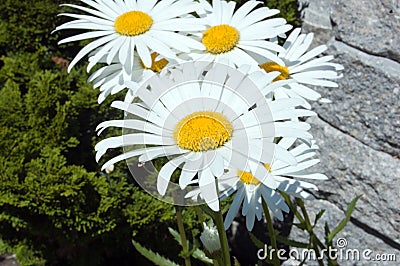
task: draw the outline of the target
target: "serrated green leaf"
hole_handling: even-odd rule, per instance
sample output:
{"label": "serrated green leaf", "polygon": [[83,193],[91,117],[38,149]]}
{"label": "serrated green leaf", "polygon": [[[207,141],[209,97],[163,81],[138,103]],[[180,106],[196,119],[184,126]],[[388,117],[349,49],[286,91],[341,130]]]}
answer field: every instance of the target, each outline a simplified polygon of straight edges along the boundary
{"label": "serrated green leaf", "polygon": [[[209,258],[206,255],[202,250],[200,250],[196,244],[196,242],[194,245],[190,245],[190,246],[194,246],[193,247],[192,257],[201,261],[208,264],[213,264],[213,261]],[[181,245],[181,243],[182,243],[180,234],[175,230],[169,227],[168,229],[171,234],[177,242]],[[189,245],[189,241],[188,242],[188,247]]]}
{"label": "serrated green leaf", "polygon": [[170,233],[179,244],[182,245],[181,237],[179,233],[177,231],[170,227],[168,227],[168,229]]}
{"label": "serrated green leaf", "polygon": [[234,266],[240,266],[240,264],[236,257],[234,257]]}
{"label": "serrated green leaf", "polygon": [[327,237],[327,242],[330,243],[337,234],[345,227],[347,223],[350,219],[353,212],[355,208],[356,204],[358,200],[362,195],[359,195],[352,200],[348,207],[346,211],[346,216],[339,224]]}
{"label": "serrated green leaf", "polygon": [[203,262],[208,264],[213,265],[213,263],[212,259],[208,258],[205,253],[201,250],[197,248],[196,249],[192,254],[193,258],[197,259]]}
{"label": "serrated green leaf", "polygon": [[156,265],[161,266],[179,266],[179,265],[160,255],[142,246],[137,242],[133,240],[132,241],[132,242],[134,246],[140,254],[141,254]]}

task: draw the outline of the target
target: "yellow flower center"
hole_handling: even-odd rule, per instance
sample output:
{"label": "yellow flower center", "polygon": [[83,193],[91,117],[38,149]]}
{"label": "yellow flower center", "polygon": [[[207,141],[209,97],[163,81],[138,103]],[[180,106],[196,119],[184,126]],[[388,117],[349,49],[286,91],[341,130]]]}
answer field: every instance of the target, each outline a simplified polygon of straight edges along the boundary
{"label": "yellow flower center", "polygon": [[281,74],[272,81],[284,80],[288,79],[290,76],[289,70],[286,66],[282,66],[274,62],[267,62],[260,65],[259,66],[260,68],[264,70],[268,73],[274,71],[279,71]]}
{"label": "yellow flower center", "polygon": [[[261,183],[258,179],[253,176],[250,172],[246,172],[244,171],[238,170],[238,175],[242,183],[248,184],[257,185]],[[270,164],[264,164],[265,168],[270,172],[271,172],[271,169]]]}
{"label": "yellow flower center", "polygon": [[186,149],[197,152],[205,151],[215,149],[223,145],[232,138],[233,126],[225,116],[219,113],[208,111],[199,111],[201,112],[196,112],[185,117],[179,122],[175,128],[174,135],[178,145],[181,149]]}
{"label": "yellow flower center", "polygon": [[154,52],[151,55],[152,62],[151,67],[147,67],[142,63],[144,62],[140,61],[141,66],[145,69],[148,69],[153,71],[154,72],[161,72],[162,69],[169,63],[167,59],[163,58],[160,58],[162,59],[156,61],[156,57],[158,56],[158,53]]}
{"label": "yellow flower center", "polygon": [[147,14],[143,12],[139,11],[130,11],[123,14],[116,18],[114,25],[116,32],[122,35],[131,36],[136,36],[144,33],[149,30],[153,23],[153,19]]}
{"label": "yellow flower center", "polygon": [[240,36],[238,30],[228,25],[223,24],[221,25],[214,26],[206,30],[203,34],[202,42],[205,46],[208,52],[214,54],[219,54],[227,52],[233,49],[237,45]]}

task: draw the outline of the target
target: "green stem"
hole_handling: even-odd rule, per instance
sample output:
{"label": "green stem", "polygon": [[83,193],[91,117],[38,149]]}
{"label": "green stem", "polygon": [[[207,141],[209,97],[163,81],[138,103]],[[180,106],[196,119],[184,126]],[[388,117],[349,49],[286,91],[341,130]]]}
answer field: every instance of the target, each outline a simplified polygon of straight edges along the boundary
{"label": "green stem", "polygon": [[203,224],[205,220],[203,211],[202,210],[199,206],[195,206],[195,211],[200,223],[202,230],[204,230],[204,226]]}
{"label": "green stem", "polygon": [[224,260],[220,257],[216,259],[213,259],[214,266],[224,266],[223,261]]}
{"label": "green stem", "polygon": [[217,212],[214,212],[214,222],[217,228],[221,245],[221,246],[223,257],[224,266],[230,266],[231,264],[230,258],[229,247],[225,229],[223,219],[222,212],[221,210]]}
{"label": "green stem", "polygon": [[267,223],[269,234],[271,242],[271,246],[274,251],[275,252],[271,252],[272,254],[272,262],[274,266],[279,266],[280,264],[279,258],[277,256],[278,249],[276,240],[275,231],[273,225],[272,219],[267,206],[264,200],[262,200],[262,204],[263,208]]}
{"label": "green stem", "polygon": [[190,256],[188,256],[189,252],[188,249],[186,236],[183,223],[182,212],[182,207],[178,206],[175,206],[176,212],[177,221],[178,225],[178,229],[181,237],[181,242],[186,266],[191,266]]}
{"label": "green stem", "polygon": [[310,236],[310,242],[312,245],[312,247],[316,254],[318,263],[321,266],[325,265],[324,264],[322,259],[320,259],[320,253],[318,248],[319,246],[324,249],[325,248],[314,232],[313,229],[310,219],[304,204],[304,201],[300,199],[296,199],[297,203],[301,210],[305,221],[307,230]]}

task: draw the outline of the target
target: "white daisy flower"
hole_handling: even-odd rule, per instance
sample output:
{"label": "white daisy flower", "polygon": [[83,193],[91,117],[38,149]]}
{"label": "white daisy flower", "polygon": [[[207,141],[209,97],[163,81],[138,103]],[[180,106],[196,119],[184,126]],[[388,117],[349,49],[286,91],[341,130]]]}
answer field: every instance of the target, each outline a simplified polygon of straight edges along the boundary
{"label": "white daisy flower", "polygon": [[[101,93],[98,98],[98,103],[100,104],[105,100],[107,96],[115,94],[129,87],[126,93],[125,100],[127,102],[131,102],[135,96],[137,88],[141,86],[144,82],[167,66],[169,62],[168,60],[159,56],[154,51],[151,55],[152,63],[150,67],[146,67],[137,56],[135,51],[135,59],[133,63],[131,71],[127,72],[121,63],[120,64],[116,58],[111,65],[107,65],[94,72],[88,79],[88,82],[93,82],[94,88],[99,88]],[[90,57],[88,62],[92,63],[92,57]],[[103,59],[99,61],[103,64]]]}
{"label": "white daisy flower", "polygon": [[[106,127],[113,126],[136,130],[135,133],[105,139],[95,146],[97,161],[109,148],[130,147],[137,145],[152,145],[144,148],[135,148],[112,159],[103,165],[103,169],[119,161],[137,156],[140,163],[160,157],[172,156],[158,173],[157,188],[160,195],[165,195],[172,173],[183,164],[179,180],[180,189],[184,189],[190,184],[198,184],[205,202],[214,210],[219,210],[219,202],[215,182],[215,177],[221,177],[226,166],[230,165],[255,174],[264,185],[274,189],[278,184],[271,178],[264,164],[271,163],[273,156],[290,164],[297,164],[295,158],[288,151],[273,143],[275,137],[313,138],[307,131],[311,127],[307,123],[295,121],[284,121],[290,118],[285,111],[301,104],[304,101],[297,99],[288,99],[267,103],[260,87],[254,84],[242,71],[218,65],[206,71],[193,63],[187,63],[170,70],[164,75],[155,76],[137,90],[137,97],[143,102],[139,103],[114,102],[112,106],[135,116],[136,118],[103,122],[98,127],[101,133]],[[271,81],[280,73],[270,73],[263,88],[264,93],[272,91],[275,85]]]}
{"label": "white daisy flower", "polygon": [[203,44],[204,48],[200,50],[194,50],[188,55],[195,60],[218,62],[229,64],[230,66],[246,64],[257,67],[257,62],[249,53],[251,52],[267,58],[280,64],[283,63],[279,57],[277,57],[275,52],[282,52],[285,50],[280,46],[272,42],[268,41],[268,39],[281,35],[290,30],[293,26],[286,24],[286,19],[278,18],[266,19],[277,14],[279,10],[263,7],[252,10],[262,1],[247,1],[234,13],[236,3],[233,1],[228,2],[219,0],[213,0],[211,5],[205,1],[200,1],[201,8],[197,11],[201,17],[203,23],[207,26],[206,30],[200,33],[193,33]]}
{"label": "white daisy flower", "polygon": [[176,55],[170,48],[187,53],[193,48],[202,48],[202,44],[177,32],[203,31],[205,26],[198,22],[196,18],[188,17],[188,14],[195,11],[198,4],[191,0],[166,0],[160,1],[152,0],[80,0],[92,8],[69,4],[64,5],[81,10],[90,15],[85,15],[66,13],[60,14],[77,19],[59,26],[55,30],[75,29],[93,30],[61,40],[59,44],[88,39],[96,38],[96,40],[88,44],[77,54],[68,67],[68,72],[81,59],[96,48],[101,47],[94,56],[93,63],[98,61],[107,53],[107,62],[109,65],[117,54],[119,61],[124,67],[126,71],[130,71],[134,57],[134,51],[137,51],[139,57],[146,67],[151,67],[151,53],[156,52],[166,58],[175,59]]}
{"label": "white daisy flower", "polygon": [[[261,221],[263,212],[262,203],[263,199],[276,218],[282,221],[283,217],[282,211],[289,213],[289,209],[284,199],[277,190],[282,191],[292,196],[304,199],[314,199],[313,195],[303,189],[310,189],[319,190],[314,184],[296,179],[305,179],[324,180],[328,178],[323,174],[317,173],[306,173],[304,170],[318,163],[319,159],[312,159],[318,146],[314,144],[310,147],[303,143],[289,150],[290,153],[295,157],[298,164],[294,166],[290,165],[283,161],[276,159],[270,164],[265,164],[265,168],[269,171],[273,179],[277,181],[279,184],[276,190],[266,186],[250,173],[234,168],[230,167],[226,173],[220,178],[218,178],[218,189],[222,195],[221,200],[237,192],[225,218],[225,228],[228,229],[240,208],[242,205],[242,215],[246,217],[246,226],[249,231],[253,229],[255,218]],[[280,146],[286,149],[293,145],[295,138],[283,138],[279,143]],[[194,200],[201,195],[199,190],[188,193],[187,197],[192,197]]]}
{"label": "white daisy flower", "polygon": [[[334,80],[343,77],[336,72],[343,69],[343,66],[339,64],[330,62],[334,56],[327,56],[317,57],[327,50],[327,45],[322,45],[314,48],[308,51],[313,39],[313,33],[305,34],[300,34],[301,29],[297,27],[289,36],[286,40],[283,46],[284,50],[278,53],[281,63],[257,56],[258,63],[266,72],[277,71],[281,73],[275,80],[281,80],[292,79],[297,82],[291,83],[278,89],[274,93],[274,97],[279,98],[285,98],[289,97],[298,98],[302,98],[313,101],[321,99],[321,95],[307,86],[312,85],[330,87],[337,87],[338,85]],[[309,103],[305,102],[304,108],[310,109],[311,107]]]}

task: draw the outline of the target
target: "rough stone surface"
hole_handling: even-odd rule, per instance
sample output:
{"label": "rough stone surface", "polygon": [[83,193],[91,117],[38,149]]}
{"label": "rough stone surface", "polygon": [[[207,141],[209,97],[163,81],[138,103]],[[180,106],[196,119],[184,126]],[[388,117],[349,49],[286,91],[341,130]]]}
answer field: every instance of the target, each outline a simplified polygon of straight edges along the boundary
{"label": "rough stone surface", "polygon": [[400,4],[398,0],[337,0],[333,2],[331,18],[334,24],[334,28],[336,39],[340,40],[350,45],[359,49],[367,51],[368,53],[387,57],[400,62]]}
{"label": "rough stone surface", "polygon": [[316,44],[320,44],[329,40],[331,36],[335,36],[335,39],[339,40],[351,46],[371,54],[382,56],[400,62],[400,34],[400,2],[397,0],[361,0],[299,0],[300,7],[304,8],[303,15],[303,29],[307,32],[311,31],[315,32],[317,37]]}
{"label": "rough stone surface", "polygon": [[303,21],[302,26],[303,32],[314,32],[314,40],[312,45],[314,46],[326,43],[333,35],[332,28],[330,16],[332,8],[332,0],[299,0],[299,8],[303,10],[302,15]]}
{"label": "rough stone surface", "polygon": [[312,133],[320,147],[319,156],[321,163],[314,169],[325,173],[329,177],[329,181],[317,182],[320,189],[319,194],[333,203],[337,205],[340,209],[345,210],[347,206],[356,195],[363,195],[359,201],[353,215],[357,219],[395,241],[400,243],[400,206],[398,202],[400,195],[399,189],[400,185],[400,160],[393,157],[386,153],[374,150],[353,138],[341,132],[317,118],[309,119],[312,126]]}
{"label": "rough stone surface", "polygon": [[[332,104],[313,103],[313,109],[318,113],[319,118],[308,119],[312,127],[311,131],[320,147],[319,157],[322,162],[313,169],[325,173],[330,179],[326,181],[315,182],[320,189],[315,195],[319,200],[306,202],[306,206],[313,217],[321,209],[327,209],[316,230],[323,239],[323,226],[326,221],[333,228],[343,217],[348,205],[356,195],[363,195],[357,204],[351,220],[345,228],[337,237],[345,238],[348,242],[347,247],[361,250],[371,249],[374,253],[396,254],[397,262],[340,261],[339,265],[399,265],[400,257],[400,117],[400,38],[400,13],[398,0],[367,1],[349,0],[299,0],[299,4],[304,7],[302,28],[304,32],[314,32],[314,46],[328,43],[327,54],[335,55],[335,61],[344,65],[343,78],[338,80],[339,88],[313,88],[327,98],[332,100]],[[292,226],[291,239],[305,241],[308,234]],[[298,265],[298,260],[289,261],[284,265]],[[316,261],[308,261],[306,265],[317,265]]]}
{"label": "rough stone surface", "polygon": [[[369,257],[374,258],[375,254],[394,254],[398,261],[393,261],[380,262],[379,265],[397,265],[400,258],[400,251],[395,249],[374,236],[367,233],[365,231],[351,223],[349,223],[335,238],[333,242],[338,252],[338,261],[339,265],[370,265],[371,261],[363,258],[362,252],[368,249],[372,251]],[[335,228],[345,216],[344,212],[335,205],[325,200],[306,201],[306,208],[309,210],[310,218],[313,221],[318,212],[323,209],[326,210],[316,227],[314,231],[321,240],[324,236],[324,226],[326,222],[331,229]],[[306,238],[307,234],[301,230],[293,226],[290,236],[291,239],[307,243],[308,239]],[[359,261],[356,256],[345,252],[350,250],[358,250],[360,257]],[[318,265],[316,261],[307,261],[307,265]],[[294,261],[290,261],[287,265],[299,265]]]}
{"label": "rough stone surface", "polygon": [[0,254],[0,266],[19,266],[21,265],[17,262],[15,254]]}
{"label": "rough stone surface", "polygon": [[[395,60],[372,55],[362,51],[367,49],[356,43],[350,43],[351,47],[340,40],[344,38],[338,35],[339,30],[334,29],[340,25],[329,25],[331,17],[333,22],[344,13],[358,12],[358,5],[362,9],[375,7],[379,5],[390,6],[385,0],[378,4],[376,0],[370,1],[342,1],[325,0],[321,1],[315,0],[299,0],[300,6],[306,7],[303,12],[303,32],[315,32],[314,46],[328,43],[329,49],[326,53],[336,56],[335,61],[344,65],[344,77],[338,81],[340,88],[314,88],[325,97],[332,100],[333,104],[314,104],[315,110],[321,115],[322,119],[343,131],[353,136],[374,149],[386,152],[400,158],[400,64]],[[391,34],[387,35],[386,39],[393,35],[400,36],[400,16],[397,16],[399,11],[399,1],[393,2],[392,7],[393,15],[389,27]],[[381,47],[385,47],[381,42],[375,42],[370,35],[385,35],[387,27],[378,27],[372,32],[364,32],[359,36],[355,39]],[[384,17],[382,9],[375,9],[363,13],[357,20],[369,19],[373,17],[370,13]],[[397,45],[393,44],[393,51],[400,49],[399,39]],[[352,34],[361,34],[353,28]],[[370,48],[376,51],[380,51],[376,48]],[[339,7],[346,10],[339,11]],[[369,2],[363,6],[363,2]],[[340,34],[347,36],[345,32]],[[345,6],[342,2],[346,2]]]}
{"label": "rough stone surface", "polygon": [[314,88],[324,96],[332,100],[332,104],[314,104],[314,108],[320,115],[322,119],[356,138],[374,149],[386,152],[398,157],[400,156],[400,109],[399,105],[400,99],[400,64],[396,62],[382,57],[372,56],[334,40],[329,43],[328,54],[335,54],[335,62],[339,62],[346,68],[343,72],[344,77],[338,81],[340,87],[336,88]]}

